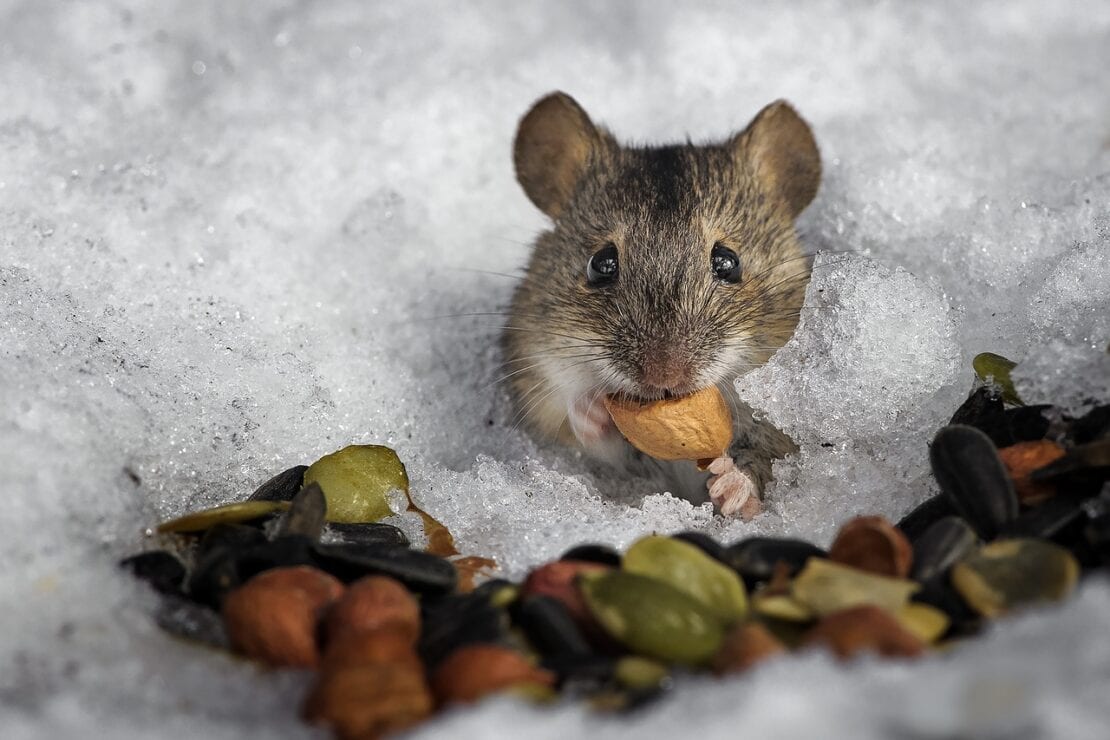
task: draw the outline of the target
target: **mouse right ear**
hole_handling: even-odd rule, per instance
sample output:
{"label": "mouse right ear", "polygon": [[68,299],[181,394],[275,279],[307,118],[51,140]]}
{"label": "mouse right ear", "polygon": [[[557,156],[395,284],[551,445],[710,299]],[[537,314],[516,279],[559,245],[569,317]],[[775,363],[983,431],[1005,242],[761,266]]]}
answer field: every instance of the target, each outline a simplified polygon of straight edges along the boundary
{"label": "mouse right ear", "polygon": [[792,217],[796,217],[813,199],[819,187],[821,172],[820,155],[810,127],[786,101],[778,100],[762,109],[745,130],[733,138],[732,145],[739,156],[743,157],[754,170],[764,189],[778,197],[784,202]]}
{"label": "mouse right ear", "polygon": [[530,200],[541,210],[554,219],[563,211],[573,195],[577,183],[585,172],[591,157],[601,144],[601,134],[585,112],[571,97],[561,92],[554,92],[535,103],[519,124],[514,145],[514,162],[517,178]]}

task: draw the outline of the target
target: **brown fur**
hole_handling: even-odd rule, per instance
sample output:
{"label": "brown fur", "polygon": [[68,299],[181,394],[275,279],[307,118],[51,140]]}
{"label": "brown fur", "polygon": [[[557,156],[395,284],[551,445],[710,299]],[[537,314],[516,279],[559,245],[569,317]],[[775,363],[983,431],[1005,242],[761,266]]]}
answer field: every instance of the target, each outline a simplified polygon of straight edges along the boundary
{"label": "brown fur", "polygon": [[[732,393],[732,379],[764,361],[794,333],[808,280],[808,261],[800,247],[792,221],[816,195],[821,162],[809,128],[785,101],[768,105],[745,130],[721,144],[623,148],[606,129],[597,127],[571,97],[556,92],[539,101],[521,121],[513,153],[518,178],[530,199],[553,219],[553,228],[538,236],[525,277],[514,294],[502,345],[513,395],[524,422],[539,435],[574,440],[566,425],[567,402],[576,395],[619,392],[645,398],[687,393],[712,384],[720,386],[737,408],[735,458],[755,471],[761,485],[770,479],[770,460],[790,452],[793,444],[777,430],[754,422]],[[619,277],[611,284],[594,288],[586,283],[586,265],[592,255],[610,242],[618,249]],[[739,254],[743,276],[737,285],[717,280],[710,267],[710,252],[718,241]],[[651,384],[656,377],[675,378],[664,389]]]}

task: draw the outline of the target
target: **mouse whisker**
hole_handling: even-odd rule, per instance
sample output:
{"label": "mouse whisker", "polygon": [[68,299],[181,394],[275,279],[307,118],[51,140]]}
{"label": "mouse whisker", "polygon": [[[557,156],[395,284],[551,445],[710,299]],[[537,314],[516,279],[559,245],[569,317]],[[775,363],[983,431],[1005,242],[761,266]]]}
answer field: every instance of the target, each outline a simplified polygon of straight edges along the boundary
{"label": "mouse whisker", "polygon": [[600,338],[595,338],[565,334],[543,329],[505,325],[501,328],[505,330],[517,331],[540,334],[568,339],[579,342],[590,343],[590,346],[602,346]]}
{"label": "mouse whisker", "polygon": [[518,270],[519,274],[513,274],[487,270],[479,268],[465,267],[453,267],[449,268],[452,272],[467,272],[502,277],[519,280],[526,276],[526,271],[523,267]]}
{"label": "mouse whisker", "polygon": [[[501,375],[485,384],[479,389],[483,391],[494,385],[501,383],[516,375],[542,366],[546,363],[540,362],[536,362],[523,367]],[[587,358],[581,362],[587,362],[597,358],[596,353],[590,352],[560,357],[556,357],[545,354],[533,355],[529,358],[514,358],[513,362],[523,361],[526,359],[533,359],[537,358],[551,360],[566,360],[582,358]],[[567,367],[569,368],[582,363],[575,363]]]}
{"label": "mouse whisker", "polygon": [[[530,400],[527,404],[523,404],[514,422],[512,429],[516,431],[519,426],[525,421],[534,409],[537,408],[552,395],[570,386],[573,381],[569,380],[562,383],[556,384],[541,395]],[[538,383],[531,388],[521,399],[523,401],[530,395],[535,392],[538,387],[547,381],[542,378]]]}

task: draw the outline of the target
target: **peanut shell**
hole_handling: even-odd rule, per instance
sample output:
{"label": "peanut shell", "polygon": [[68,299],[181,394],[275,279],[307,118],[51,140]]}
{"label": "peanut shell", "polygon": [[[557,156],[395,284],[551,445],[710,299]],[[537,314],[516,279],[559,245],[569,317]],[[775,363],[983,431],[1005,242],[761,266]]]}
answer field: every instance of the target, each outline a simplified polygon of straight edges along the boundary
{"label": "peanut shell", "polygon": [[732,422],[730,410],[719,390],[714,385],[693,394],[679,398],[642,402],[611,396],[603,400],[617,428],[633,446],[652,457],[661,460],[699,460],[720,457],[732,442]]}

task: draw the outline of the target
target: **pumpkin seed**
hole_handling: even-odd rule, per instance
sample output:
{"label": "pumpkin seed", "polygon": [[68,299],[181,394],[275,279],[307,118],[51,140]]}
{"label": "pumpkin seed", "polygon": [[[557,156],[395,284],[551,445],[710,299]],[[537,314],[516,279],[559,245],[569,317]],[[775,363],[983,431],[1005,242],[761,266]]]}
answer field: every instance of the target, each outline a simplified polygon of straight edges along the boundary
{"label": "pumpkin seed", "polygon": [[917,583],[869,573],[823,559],[811,558],[792,583],[792,596],[820,616],[862,605],[874,605],[896,613],[920,587]]}
{"label": "pumpkin seed", "polygon": [[753,611],[763,617],[791,622],[808,622],[814,618],[814,612],[807,606],[788,594],[766,595],[756,594],[752,600]]}
{"label": "pumpkin seed", "polygon": [[1015,388],[1011,376],[1011,372],[1018,364],[1000,355],[988,352],[978,354],[972,361],[973,368],[980,379],[986,382],[993,382],[1001,389],[1003,401],[1015,405],[1024,405]]}
{"label": "pumpkin seed", "polygon": [[972,608],[987,617],[992,618],[1021,607],[1064,599],[1073,589],[1078,579],[1079,566],[1074,557],[1065,549],[1048,541],[1033,539],[1007,539],[987,544],[954,567],[951,577],[954,586]]}
{"label": "pumpkin seed", "polygon": [[396,489],[408,494],[409,482],[405,468],[393,450],[382,445],[352,445],[318,459],[304,473],[303,484],[307,486],[317,482],[322,487],[327,503],[328,520],[337,522],[348,523],[377,521],[392,514],[388,501],[388,494]]}
{"label": "pumpkin seed", "polygon": [[590,610],[607,633],[639,654],[664,661],[693,665],[706,663],[717,650],[723,637],[722,625],[717,618],[695,599],[663,582],[649,577],[624,571],[580,575],[579,584]]}
{"label": "pumpkin seed", "polygon": [[287,511],[291,505],[287,502],[261,501],[257,500],[231,503],[188,514],[159,524],[156,530],[160,533],[192,533],[204,531],[218,524],[235,524],[258,520],[276,513]]}
{"label": "pumpkin seed", "polygon": [[654,578],[666,583],[698,600],[725,624],[741,620],[747,611],[746,593],[740,579],[735,572],[709,556],[699,548],[686,542],[667,537],[649,536],[636,541],[625,553],[622,566],[625,571]]}
{"label": "pumpkin seed", "polygon": [[619,684],[627,689],[652,689],[660,686],[669,679],[669,672],[666,666],[658,662],[638,656],[625,656],[617,660],[614,672],[614,677]]}

